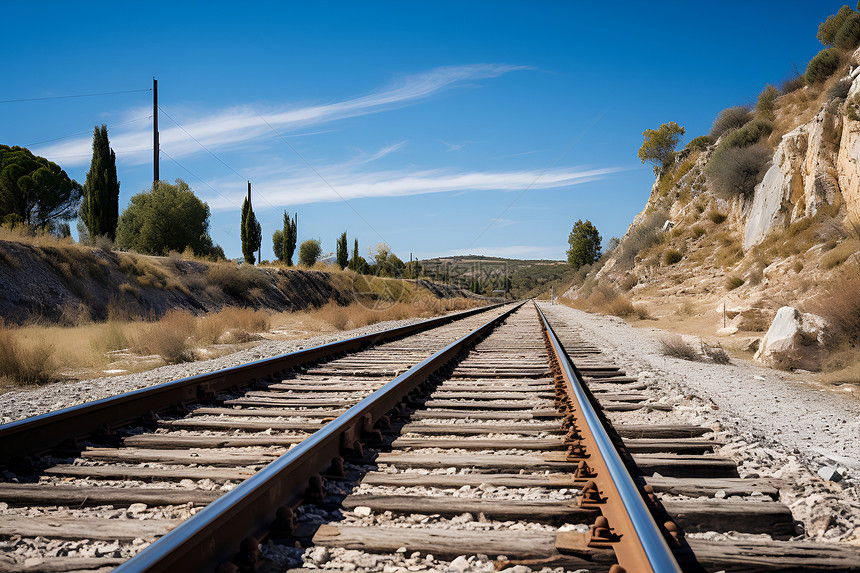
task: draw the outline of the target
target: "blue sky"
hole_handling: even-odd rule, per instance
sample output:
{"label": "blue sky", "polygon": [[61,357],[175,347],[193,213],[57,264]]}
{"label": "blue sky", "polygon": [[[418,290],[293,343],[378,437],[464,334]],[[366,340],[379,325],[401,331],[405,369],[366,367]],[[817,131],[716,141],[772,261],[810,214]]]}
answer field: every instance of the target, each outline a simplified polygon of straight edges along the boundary
{"label": "blue sky", "polygon": [[386,241],[402,259],[472,253],[527,258],[565,258],[566,238],[575,220],[590,218],[605,238],[622,235],[649,195],[654,173],[636,158],[644,130],[674,120],[686,128],[685,142],[707,132],[715,115],[726,107],[752,102],[767,82],[778,84],[796,65],[800,72],[821,47],[814,36],[818,25],[843,2],[748,1],[740,2],[555,2],[183,3],[52,2],[4,4],[4,79],[0,92],[0,143],[25,146],[57,163],[82,184],[89,167],[93,126],[105,123],[118,158],[122,210],[133,195],[149,188],[152,180],[151,91],[19,102],[9,100],[149,89],[154,75],[159,85],[162,180],[181,178],[212,208],[211,234],[231,258],[240,256],[239,211],[249,178],[254,190],[254,207],[263,228],[263,258],[272,258],[271,233],[282,226],[282,211],[299,212],[299,241],[318,237],[329,252],[342,230],[365,247]]}

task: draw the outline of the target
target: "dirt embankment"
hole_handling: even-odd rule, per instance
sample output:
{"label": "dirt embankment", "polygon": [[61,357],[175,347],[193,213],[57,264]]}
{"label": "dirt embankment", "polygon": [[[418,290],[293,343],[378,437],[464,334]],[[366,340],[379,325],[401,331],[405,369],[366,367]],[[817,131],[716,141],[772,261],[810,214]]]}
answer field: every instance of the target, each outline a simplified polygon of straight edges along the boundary
{"label": "dirt embankment", "polygon": [[[69,325],[92,320],[100,321],[112,317],[158,317],[172,309],[184,309],[196,314],[219,310],[226,306],[242,306],[279,311],[291,311],[320,306],[330,301],[345,305],[358,299],[410,295],[420,291],[436,298],[475,297],[470,293],[459,288],[423,281],[397,281],[399,287],[391,288],[392,284],[368,287],[368,279],[347,272],[238,265],[231,262],[213,263],[185,259],[179,256],[156,257],[91,248],[60,241],[47,241],[30,243],[0,240],[0,316],[9,324],[19,324],[35,320]],[[386,282],[395,279],[373,279]]]}

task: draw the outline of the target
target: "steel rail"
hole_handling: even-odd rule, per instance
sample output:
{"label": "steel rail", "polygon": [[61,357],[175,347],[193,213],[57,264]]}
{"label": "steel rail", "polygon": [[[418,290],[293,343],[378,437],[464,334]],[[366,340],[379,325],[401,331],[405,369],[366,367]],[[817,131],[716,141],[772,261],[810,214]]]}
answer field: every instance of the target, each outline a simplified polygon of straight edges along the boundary
{"label": "steel rail", "polygon": [[129,422],[151,411],[157,412],[178,404],[191,402],[237,386],[245,386],[257,379],[262,379],[286,370],[345,352],[352,352],[380,343],[424,331],[493,309],[508,303],[497,303],[378,332],[354,337],[232,367],[168,382],[111,397],[0,425],[0,451],[6,460],[15,456],[36,454],[67,440],[80,438],[104,428]]}
{"label": "steel rail", "polygon": [[[681,569],[609,436],[583,388],[581,376],[569,358],[546,317],[535,302],[535,306],[562,371],[570,398],[574,402],[583,418],[580,429],[586,443],[592,442],[598,451],[588,459],[588,463],[598,471],[595,482],[609,500],[601,510],[621,539],[612,545],[620,564],[628,571],[652,571],[662,573],[675,572],[680,573]],[[611,500],[620,500],[622,508]]]}
{"label": "steel rail", "polygon": [[333,459],[341,454],[343,446],[359,439],[362,429],[372,425],[393,408],[408,394],[471,343],[484,336],[525,303],[522,302],[399,375],[233,489],[216,500],[116,569],[115,573],[145,573],[188,571],[211,571],[238,552],[240,540],[247,537],[259,538],[273,523],[277,509],[305,491],[311,478],[330,467]]}

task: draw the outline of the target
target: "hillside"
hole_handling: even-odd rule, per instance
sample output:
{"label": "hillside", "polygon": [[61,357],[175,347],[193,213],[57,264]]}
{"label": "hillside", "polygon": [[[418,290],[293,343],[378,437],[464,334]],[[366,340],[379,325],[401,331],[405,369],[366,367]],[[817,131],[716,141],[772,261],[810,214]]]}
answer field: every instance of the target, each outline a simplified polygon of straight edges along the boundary
{"label": "hillside", "polygon": [[[766,87],[755,109],[729,108],[718,116],[710,137],[696,138],[658,171],[646,205],[630,225],[619,246],[563,295],[581,308],[608,310],[608,301],[625,300],[615,308],[657,319],[660,326],[713,339],[738,351],[753,352],[781,306],[822,314],[828,325],[845,324],[843,312],[858,314],[854,297],[856,282],[848,289],[837,286],[857,277],[858,248],[857,222],[860,218],[860,117],[855,110],[860,102],[860,51],[845,53],[836,70],[827,79],[811,82],[798,78],[781,90]],[[742,117],[735,125],[719,133],[722,121]],[[796,365],[790,361],[774,365],[790,368]]]}
{"label": "hillside", "polygon": [[461,255],[420,260],[424,275],[435,281],[454,285],[487,295],[493,290],[509,290],[510,295],[516,298],[525,298],[546,296],[552,286],[558,294],[572,281],[575,274],[566,261],[546,260],[525,260],[475,255]]}
{"label": "hillside", "polygon": [[172,310],[185,310],[195,314],[217,311],[230,305],[281,312],[319,307],[331,301],[345,306],[356,301],[397,300],[408,290],[410,297],[419,293],[431,298],[476,297],[471,293],[452,286],[432,284],[428,281],[401,281],[394,279],[376,279],[341,271],[296,268],[239,266],[232,262],[212,263],[180,256],[157,257],[88,247],[47,237],[24,241],[0,240],[0,316],[9,325],[36,321],[51,324],[72,325],[111,318],[157,318]]}

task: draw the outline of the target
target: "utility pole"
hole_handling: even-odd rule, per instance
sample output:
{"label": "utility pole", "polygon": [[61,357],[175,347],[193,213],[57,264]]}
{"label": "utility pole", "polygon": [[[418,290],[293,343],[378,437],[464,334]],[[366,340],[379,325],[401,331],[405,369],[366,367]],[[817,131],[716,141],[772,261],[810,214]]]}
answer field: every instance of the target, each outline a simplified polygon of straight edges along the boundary
{"label": "utility pole", "polygon": [[157,85],[157,81],[153,76],[153,190],[160,178],[159,175],[159,143],[158,120],[158,106]]}

